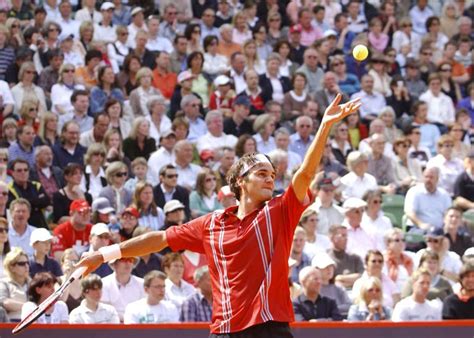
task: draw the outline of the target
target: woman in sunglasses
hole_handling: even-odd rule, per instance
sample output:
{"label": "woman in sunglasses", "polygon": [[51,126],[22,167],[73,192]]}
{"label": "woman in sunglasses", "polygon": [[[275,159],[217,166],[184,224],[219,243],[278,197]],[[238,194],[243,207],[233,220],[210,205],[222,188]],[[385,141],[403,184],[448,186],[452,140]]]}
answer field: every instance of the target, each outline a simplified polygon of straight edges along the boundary
{"label": "woman in sunglasses", "polygon": [[369,277],[362,285],[356,299],[354,304],[350,307],[348,315],[348,321],[368,321],[389,320],[391,316],[391,312],[389,308],[382,305],[383,300],[382,287],[382,283],[380,279],[376,277]]}
{"label": "woman in sunglasses", "polygon": [[399,288],[402,289],[410,277],[414,270],[413,253],[405,250],[405,241],[403,231],[398,228],[394,228],[387,231],[384,236],[384,241],[386,248],[384,255],[385,265],[383,271],[389,276],[392,281],[396,283]]}
{"label": "woman in sunglasses", "polygon": [[196,190],[191,192],[190,197],[190,206],[191,210],[192,218],[196,218],[218,209],[222,208],[221,204],[218,202],[217,195],[218,188],[217,185],[216,176],[209,168],[205,168],[197,175],[196,184]]}
{"label": "woman in sunglasses", "polygon": [[23,305],[27,300],[27,290],[29,279],[29,267],[27,254],[20,247],[14,247],[6,256],[3,262],[3,264],[7,276],[0,285],[0,302],[6,311],[11,322],[19,322],[21,318],[21,310]]}
{"label": "woman in sunglasses", "polygon": [[119,214],[128,206],[132,203],[132,193],[124,187],[126,181],[128,177],[128,169],[127,165],[122,162],[117,161],[110,164],[107,168],[105,173],[107,181],[109,185],[100,191],[99,197],[106,197],[110,201],[111,205],[116,211],[117,214]]}

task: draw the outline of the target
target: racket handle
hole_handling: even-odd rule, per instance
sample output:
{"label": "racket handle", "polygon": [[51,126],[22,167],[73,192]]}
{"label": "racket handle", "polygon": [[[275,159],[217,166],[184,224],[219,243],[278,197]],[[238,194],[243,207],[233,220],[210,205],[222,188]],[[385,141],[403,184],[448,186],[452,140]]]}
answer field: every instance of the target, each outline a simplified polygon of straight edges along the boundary
{"label": "racket handle", "polygon": [[80,267],[73,272],[70,277],[71,279],[76,280],[80,278],[86,270],[88,268],[84,267]]}

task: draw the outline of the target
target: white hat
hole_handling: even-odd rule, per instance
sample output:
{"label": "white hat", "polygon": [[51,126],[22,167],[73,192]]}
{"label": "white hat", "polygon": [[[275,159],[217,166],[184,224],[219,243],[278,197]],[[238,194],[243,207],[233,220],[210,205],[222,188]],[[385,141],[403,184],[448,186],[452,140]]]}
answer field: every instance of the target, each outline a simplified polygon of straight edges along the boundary
{"label": "white hat", "polygon": [[180,83],[187,80],[192,79],[193,77],[192,73],[189,71],[184,71],[180,73],[177,78],[178,83]]}
{"label": "white hat", "polygon": [[467,249],[466,250],[463,255],[463,257],[474,256],[474,247],[471,247]]}
{"label": "white hat", "polygon": [[343,204],[343,206],[342,206],[345,211],[348,211],[352,209],[357,209],[365,207],[367,204],[366,202],[359,198],[353,197],[349,197]]}
{"label": "white hat", "polygon": [[53,237],[50,232],[46,229],[42,228],[38,228],[32,231],[30,238],[30,246],[37,242],[42,242],[51,240]]}
{"label": "white hat", "polygon": [[216,87],[229,84],[230,82],[230,78],[228,76],[224,75],[220,75],[214,80],[214,84]]}
{"label": "white hat", "polygon": [[143,8],[141,7],[135,7],[131,12],[131,16],[133,17],[135,15],[140,12],[143,12]]}
{"label": "white hat", "polygon": [[336,36],[337,38],[337,32],[331,29],[328,29],[328,30],[324,32],[323,37],[326,38],[330,36]]}
{"label": "white hat", "polygon": [[109,2],[106,2],[102,3],[102,4],[100,8],[101,11],[106,11],[110,9],[115,9],[115,5],[113,3]]}
{"label": "white hat", "polygon": [[111,205],[109,200],[107,198],[103,197],[98,197],[93,201],[92,206],[92,211],[95,212],[97,211],[102,214],[108,214],[114,212],[115,210]]}
{"label": "white hat", "polygon": [[311,262],[311,265],[319,269],[323,269],[331,265],[336,265],[335,261],[326,253],[324,252],[318,252],[314,257]]}
{"label": "white hat", "polygon": [[93,236],[99,236],[106,233],[110,233],[109,230],[108,226],[104,223],[96,223],[91,229],[90,235]]}
{"label": "white hat", "polygon": [[164,206],[163,210],[165,215],[168,213],[172,212],[179,209],[185,209],[185,206],[178,200],[173,199],[173,200],[168,201]]}

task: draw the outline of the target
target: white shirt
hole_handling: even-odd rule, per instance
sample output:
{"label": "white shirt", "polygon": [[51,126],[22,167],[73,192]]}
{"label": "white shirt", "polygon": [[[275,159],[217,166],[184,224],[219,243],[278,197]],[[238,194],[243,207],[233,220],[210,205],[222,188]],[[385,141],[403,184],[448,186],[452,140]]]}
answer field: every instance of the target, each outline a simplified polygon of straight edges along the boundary
{"label": "white shirt", "polygon": [[214,136],[208,131],[206,134],[197,139],[197,148],[199,152],[207,149],[211,150],[215,150],[221,147],[229,147],[234,148],[238,140],[236,136],[229,134],[222,133],[222,135],[218,137]]}
{"label": "white shirt", "polygon": [[258,133],[253,135],[254,138],[256,142],[257,147],[257,151],[260,153],[267,154],[272,151],[276,149],[276,144],[273,136],[270,136],[267,141],[263,140],[262,136]]}
{"label": "white shirt", "polygon": [[175,165],[178,175],[178,185],[179,185],[191,190],[195,189],[196,182],[197,176],[202,169],[202,167],[198,165],[191,163],[187,166],[186,167],[182,167],[175,163],[172,164]]}
{"label": "white shirt", "polygon": [[415,302],[412,296],[403,299],[398,303],[396,305],[392,314],[392,321],[396,322],[405,321],[419,321],[438,320],[442,320],[442,303],[439,299],[431,300],[425,300],[425,302],[420,304],[420,303]]}
{"label": "white shirt", "polygon": [[76,39],[79,39],[79,34],[80,22],[76,20],[72,19],[65,19],[61,16],[58,20],[54,20],[61,26],[61,33],[59,37],[60,39],[71,35]]}
{"label": "white shirt", "polygon": [[91,13],[87,7],[84,7],[76,13],[75,18],[76,20],[80,22],[87,21],[92,21],[95,23],[100,23],[102,20],[102,14],[98,11],[94,9],[92,13],[91,15]]}
{"label": "white shirt", "polygon": [[96,311],[93,311],[85,305],[85,300],[83,300],[80,306],[72,310],[69,317],[69,323],[72,324],[119,324],[120,320],[117,312],[114,307],[108,304],[99,303]]}
{"label": "white shirt", "polygon": [[[55,107],[58,106],[67,113],[72,113],[74,109],[70,99],[74,90],[67,87],[63,84],[57,83],[52,86],[51,94],[52,106],[52,112],[58,115],[63,114]],[[76,85],[75,88],[80,89],[84,88],[79,88]]]}
{"label": "white shirt", "polygon": [[82,57],[79,53],[74,51],[69,51],[71,52],[65,52],[64,55],[64,60],[63,64],[68,63],[69,63],[73,65],[77,68],[77,67],[84,66],[84,57]]}
{"label": "white shirt", "polygon": [[434,15],[433,11],[427,6],[422,10],[417,6],[415,6],[409,11],[409,15],[413,24],[413,31],[421,35],[425,35],[427,31],[426,32],[426,27],[425,25],[428,18]]}
{"label": "white shirt", "polygon": [[[386,275],[382,273],[382,277],[381,279],[382,285],[383,301],[383,305],[390,308],[393,308],[393,294],[400,294],[400,291],[396,284]],[[361,277],[357,280],[355,282],[352,289],[352,296],[358,296],[360,293],[360,289],[367,278],[369,278],[367,272],[364,272]]]}
{"label": "white shirt", "polygon": [[311,259],[317,255],[318,253],[327,252],[327,250],[331,249],[332,245],[332,244],[328,236],[320,234],[316,234],[316,241],[313,243],[306,241],[303,249],[303,253],[305,253]]}
{"label": "white shirt", "polygon": [[149,132],[151,137],[155,139],[157,143],[157,146],[159,146],[159,142],[161,134],[171,129],[172,127],[172,123],[169,117],[165,115],[162,116],[160,124],[159,129],[157,128],[155,124],[152,120],[150,115],[146,115],[144,118],[150,122],[150,130]]}
{"label": "white shirt", "polygon": [[90,166],[91,165],[87,165],[85,169],[85,173],[89,174],[89,190],[86,190],[86,184],[85,175],[82,176],[81,182],[80,187],[81,185],[81,190],[90,193],[93,198],[94,199],[98,198],[100,193],[103,188],[101,178],[106,178],[104,170],[100,168],[97,176],[94,175]]}
{"label": "white shirt", "polygon": [[149,38],[147,44],[146,43],[146,48],[151,51],[164,51],[170,54],[174,51],[173,45],[171,43],[168,39],[158,36],[154,37],[156,38]]}
{"label": "white shirt", "polygon": [[102,41],[106,43],[112,43],[116,41],[117,39],[116,31],[116,27],[115,26],[111,24],[107,26],[102,25],[102,23],[99,23],[94,25],[94,40],[98,41]]}
{"label": "white shirt", "polygon": [[389,230],[393,228],[393,226],[389,218],[384,215],[383,211],[379,211],[376,219],[371,219],[365,211],[362,217],[361,226],[369,233],[375,235],[377,238],[377,242],[381,241],[379,248],[383,250],[385,247],[383,244],[383,237],[385,233]]}
{"label": "white shirt", "polygon": [[162,167],[168,164],[172,164],[175,160],[175,156],[173,151],[168,151],[163,147],[159,148],[159,149],[152,153],[148,161],[148,165],[147,180],[154,185],[159,184],[159,172]]}
{"label": "white shirt", "polygon": [[433,123],[450,124],[455,121],[455,110],[453,102],[451,98],[445,94],[441,92],[437,97],[428,89],[426,92],[420,95],[419,100],[426,102],[428,106],[428,113],[427,118],[429,122]]}
{"label": "white shirt", "polygon": [[4,105],[9,104],[15,105],[15,101],[14,101],[12,93],[8,84],[6,81],[0,80],[0,95],[3,100],[3,103]]}
{"label": "white shirt", "polygon": [[195,293],[196,293],[196,289],[190,284],[183,280],[181,280],[181,286],[179,287],[177,286],[167,278],[165,281],[165,299],[170,301],[177,307],[179,312],[181,311],[181,308],[184,301]]}
{"label": "white shirt", "polygon": [[374,236],[368,234],[361,226],[354,228],[348,224],[346,220],[342,223],[347,229],[348,238],[346,252],[353,254],[357,254],[363,261],[366,255],[369,250],[377,250],[377,245]]}
{"label": "white shirt", "polygon": [[180,315],[177,308],[171,301],[161,300],[158,304],[154,305],[148,304],[147,298],[144,298],[127,305],[124,316],[124,324],[137,324],[160,323],[179,322]]}
{"label": "white shirt", "polygon": [[136,46],[135,38],[137,33],[139,30],[143,30],[147,32],[148,30],[147,26],[144,24],[143,23],[142,27],[137,27],[134,23],[130,23],[127,27],[128,28],[129,36],[127,41],[127,45],[131,48],[135,48]]}
{"label": "white shirt", "polygon": [[214,74],[218,74],[223,73],[229,70],[228,62],[228,58],[225,56],[218,54],[214,56],[208,53],[204,53],[204,60],[203,71],[206,73],[214,75]]}
{"label": "white shirt", "polygon": [[245,81],[244,77],[244,73],[240,74],[240,75],[236,73],[233,69],[231,69],[230,74],[230,75],[234,82],[235,88],[235,92],[238,94],[245,90],[247,87],[246,81]]}
{"label": "white shirt", "polygon": [[129,53],[129,47],[119,41],[117,41],[112,44],[108,44],[107,47],[107,53],[113,69],[115,74],[119,73],[120,69],[120,68],[123,64],[125,58]]}
{"label": "white shirt", "polygon": [[333,203],[329,208],[322,207],[320,199],[316,197],[316,201],[308,207],[310,208],[318,213],[318,220],[317,233],[327,235],[329,231],[330,226],[334,224],[341,224],[344,219],[344,210],[340,207]]}
{"label": "white shirt", "polygon": [[351,197],[356,197],[362,199],[362,198],[366,191],[371,190],[376,190],[378,187],[375,177],[367,173],[361,178],[353,172],[349,172],[349,173],[342,177],[340,180],[343,185],[342,192],[344,199]]}
{"label": "white shirt", "polygon": [[36,228],[30,225],[27,225],[25,232],[21,235],[18,234],[14,229],[12,225],[9,225],[8,238],[9,243],[11,248],[16,247],[20,247],[29,257],[33,256],[34,252],[34,250],[30,244],[30,238],[33,231]]}
{"label": "white shirt", "polygon": [[143,286],[143,279],[135,276],[131,275],[128,284],[119,287],[115,272],[107,276],[102,279],[103,285],[101,302],[103,302],[112,305],[116,310],[120,318],[123,318],[125,309],[128,304],[145,297],[145,294]]}
{"label": "white shirt", "polygon": [[[36,321],[36,323],[45,324],[53,323],[51,324],[63,323],[68,322],[68,309],[66,304],[62,301],[57,301],[54,305],[53,312],[49,315],[44,314],[39,317]],[[38,305],[30,301],[22,305],[21,314],[21,319],[23,319],[33,311]]]}
{"label": "white shirt", "polygon": [[187,137],[187,140],[193,144],[197,142],[198,138],[206,134],[207,130],[207,126],[203,119],[202,118],[198,118],[194,121],[188,118],[187,119],[188,123],[189,121],[189,133]]}
{"label": "white shirt", "polygon": [[453,195],[454,191],[454,185],[457,178],[464,170],[463,162],[460,158],[453,157],[448,161],[443,155],[439,154],[429,160],[427,164],[427,168],[432,167],[436,167],[440,170],[440,175],[438,185],[445,190],[450,194]]}

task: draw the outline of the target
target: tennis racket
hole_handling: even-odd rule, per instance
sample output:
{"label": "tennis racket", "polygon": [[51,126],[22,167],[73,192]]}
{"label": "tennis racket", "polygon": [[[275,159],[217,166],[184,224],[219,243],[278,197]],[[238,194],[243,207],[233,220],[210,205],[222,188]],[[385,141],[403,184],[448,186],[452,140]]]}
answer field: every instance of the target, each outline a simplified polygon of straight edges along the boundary
{"label": "tennis racket", "polygon": [[37,319],[46,311],[57,302],[64,292],[75,280],[79,279],[86,270],[86,267],[82,267],[75,270],[70,276],[60,287],[44,301],[40,304],[19,323],[12,331],[13,335],[19,333],[25,329]]}

